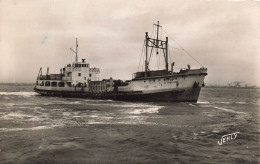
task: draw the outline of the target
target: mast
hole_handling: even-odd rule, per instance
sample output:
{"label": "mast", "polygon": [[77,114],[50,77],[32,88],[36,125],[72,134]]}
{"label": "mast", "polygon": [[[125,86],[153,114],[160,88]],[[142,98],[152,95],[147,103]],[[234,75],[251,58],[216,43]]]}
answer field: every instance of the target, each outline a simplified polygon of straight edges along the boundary
{"label": "mast", "polygon": [[146,51],[145,49],[146,54],[145,63],[145,77],[147,77],[148,67],[148,59],[147,61],[148,57],[148,51],[149,41],[148,43],[149,40],[148,33],[147,31],[145,36],[146,40],[146,45],[145,43],[146,47]]}
{"label": "mast", "polygon": [[76,60],[75,58],[76,62],[78,62],[78,42],[76,37]]}
{"label": "mast", "polygon": [[[145,33],[145,44],[146,48],[145,65],[145,77],[147,77],[147,73],[149,69],[149,64],[151,57],[153,49],[154,48],[156,48],[156,54],[159,54],[158,49],[162,49],[163,51],[164,56],[165,60],[165,67],[166,71],[170,70],[168,68],[168,38],[167,36],[165,41],[159,39],[159,28],[162,27],[159,23],[159,20],[158,23],[153,25],[157,27],[156,29],[156,33],[157,33],[156,39],[150,38],[149,39],[148,32]],[[149,59],[148,60],[148,55],[149,47],[153,48],[151,50],[151,51]]]}
{"label": "mast", "polygon": [[38,74],[37,79],[37,80],[41,78],[40,77],[42,76],[42,68],[41,66]]}
{"label": "mast", "polygon": [[49,75],[49,67],[47,67],[47,70],[46,75]]}
{"label": "mast", "polygon": [[72,51],[76,54],[75,61],[76,62],[78,62],[78,42],[76,37],[76,51],[74,51],[71,47],[70,50]]}
{"label": "mast", "polygon": [[159,21],[158,20],[158,24],[154,24],[156,27],[157,25],[157,32],[156,45],[156,50],[157,48],[156,54],[160,54],[158,52],[158,46],[159,42],[158,37],[159,31],[159,27],[163,27],[159,25]]}
{"label": "mast", "polygon": [[168,70],[168,37],[166,37],[166,45],[165,43],[166,49],[165,48],[166,54],[165,52],[166,55],[165,60],[167,61],[165,63],[167,72]]}

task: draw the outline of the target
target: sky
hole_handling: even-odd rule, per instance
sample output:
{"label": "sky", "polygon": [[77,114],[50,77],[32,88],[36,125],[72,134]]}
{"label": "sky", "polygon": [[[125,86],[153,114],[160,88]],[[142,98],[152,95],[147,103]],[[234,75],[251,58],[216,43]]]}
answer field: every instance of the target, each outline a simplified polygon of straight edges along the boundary
{"label": "sky", "polygon": [[[260,2],[254,1],[209,1],[177,0],[128,0],[69,0],[65,1],[57,0],[0,0],[0,82],[34,83],[40,68],[42,66],[44,75],[48,66],[51,73],[59,73],[60,68],[74,61],[75,55],[69,48],[75,49],[75,38],[78,38],[79,46],[79,59],[84,58],[93,67],[101,68],[100,79],[107,78],[122,79],[127,80],[132,78],[132,74],[138,71],[139,62],[141,57],[140,72],[143,65],[141,56],[145,34],[147,31],[151,37],[153,33],[153,24],[159,20],[163,30],[158,36],[164,40],[167,34],[169,38],[169,47],[170,61],[175,63],[175,68],[186,68],[188,63],[192,68],[200,68],[202,64],[208,71],[205,81],[208,84],[226,85],[234,81],[243,81],[251,85],[260,85]],[[152,55],[151,69],[155,70],[164,66],[162,55]],[[191,54],[201,65],[196,62],[183,51],[179,45]]]}

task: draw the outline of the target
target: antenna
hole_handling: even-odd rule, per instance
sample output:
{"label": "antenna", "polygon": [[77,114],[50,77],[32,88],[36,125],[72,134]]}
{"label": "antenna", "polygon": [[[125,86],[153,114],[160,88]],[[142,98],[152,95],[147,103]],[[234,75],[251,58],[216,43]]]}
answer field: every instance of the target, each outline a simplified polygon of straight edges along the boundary
{"label": "antenna", "polygon": [[70,50],[72,51],[76,54],[75,61],[76,62],[78,62],[78,42],[76,37],[76,51],[74,51],[71,47]]}

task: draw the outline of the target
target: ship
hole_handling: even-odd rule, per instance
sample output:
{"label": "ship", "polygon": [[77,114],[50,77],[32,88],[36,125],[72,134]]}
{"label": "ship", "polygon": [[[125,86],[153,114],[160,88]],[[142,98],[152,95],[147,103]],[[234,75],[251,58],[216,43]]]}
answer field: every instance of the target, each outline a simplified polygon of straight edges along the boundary
{"label": "ship", "polygon": [[[48,96],[73,97],[78,98],[96,99],[107,100],[132,101],[155,102],[197,102],[201,89],[204,85],[204,79],[207,74],[207,68],[202,67],[197,69],[191,69],[189,64],[187,68],[179,69],[180,70],[174,69],[174,62],[170,64],[170,69],[169,66],[169,49],[168,36],[163,41],[158,35],[161,25],[159,23],[154,24],[156,31],[154,38],[150,37],[147,32],[145,32],[144,47],[144,54],[145,58],[144,63],[144,70],[133,73],[132,79],[128,80],[113,79],[112,76],[108,79],[99,80],[98,75],[100,73],[100,69],[95,67],[90,67],[90,64],[84,59],[78,62],[78,42],[76,37],[76,50],[71,49],[75,54],[75,61],[65,66],[61,69],[59,74],[49,74],[49,66],[45,75],[42,74],[42,68],[40,68],[35,85],[34,90],[41,95]],[[162,53],[164,60],[164,69],[150,70],[150,62],[152,51],[156,51],[157,56],[159,49]]]}

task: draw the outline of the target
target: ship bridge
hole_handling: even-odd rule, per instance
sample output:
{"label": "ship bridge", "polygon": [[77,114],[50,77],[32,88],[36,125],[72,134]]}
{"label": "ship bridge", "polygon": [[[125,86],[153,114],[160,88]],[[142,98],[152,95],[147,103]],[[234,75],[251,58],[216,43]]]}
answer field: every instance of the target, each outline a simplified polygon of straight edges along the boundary
{"label": "ship bridge", "polygon": [[76,85],[80,83],[85,84],[87,84],[87,80],[94,81],[98,80],[97,74],[101,73],[100,72],[99,68],[90,68],[90,64],[85,62],[85,59],[82,59],[82,62],[75,62],[71,64],[69,64],[63,68],[61,73],[63,76],[62,80],[68,80],[72,82],[72,85]]}
{"label": "ship bridge", "polygon": [[46,75],[42,75],[42,69],[41,67],[37,78],[37,85],[46,86],[55,86],[53,87],[60,86],[62,87],[67,86],[69,87],[74,86],[88,86],[88,82],[91,81],[97,81],[98,79],[97,74],[101,73],[100,72],[99,68],[90,68],[90,64],[86,62],[86,59],[82,59],[81,63],[78,60],[78,43],[76,38],[76,51],[74,51],[71,47],[70,49],[76,54],[75,58],[75,62],[68,64],[62,68],[60,69],[60,73],[58,74],[49,74],[49,68],[47,68],[47,72]]}

